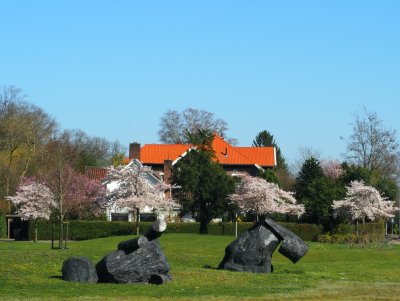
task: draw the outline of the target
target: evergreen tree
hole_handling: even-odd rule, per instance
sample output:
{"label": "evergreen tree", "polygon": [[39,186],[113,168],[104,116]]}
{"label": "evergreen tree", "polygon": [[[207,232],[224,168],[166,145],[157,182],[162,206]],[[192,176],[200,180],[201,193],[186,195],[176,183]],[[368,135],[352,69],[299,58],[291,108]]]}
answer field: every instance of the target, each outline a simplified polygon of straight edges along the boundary
{"label": "evergreen tree", "polygon": [[305,161],[295,183],[295,196],[299,203],[304,204],[306,212],[302,218],[303,221],[328,226],[331,220],[332,214],[331,206],[334,200],[342,198],[345,193],[345,189],[343,185],[340,181],[326,177],[323,172],[320,162],[312,157]]}
{"label": "evergreen tree", "polygon": [[277,144],[272,134],[269,133],[269,131],[265,130],[258,133],[253,141],[253,146],[258,147],[274,147],[276,148],[277,168],[277,169],[281,169],[286,171],[288,170],[288,166],[279,146]]}
{"label": "evergreen tree", "polygon": [[324,175],[322,168],[319,161],[313,157],[311,157],[305,161],[296,179],[295,187],[296,195],[296,199],[300,200],[304,198],[309,196],[310,186],[313,181],[323,177]]}
{"label": "evergreen tree", "polygon": [[181,187],[176,192],[174,196],[181,205],[184,212],[192,212],[196,218],[200,223],[200,234],[208,234],[208,223],[214,218],[221,216],[228,206],[228,195],[234,192],[234,181],[217,162],[213,161],[214,154],[210,146],[214,135],[209,131],[205,130],[201,130],[194,134],[190,134],[190,140],[197,148],[192,150],[175,165],[172,170],[172,184]]}
{"label": "evergreen tree", "polygon": [[265,179],[267,182],[276,184],[279,186],[280,186],[280,182],[277,176],[273,170],[271,169],[267,169],[265,170],[260,170],[258,173],[258,177]]}

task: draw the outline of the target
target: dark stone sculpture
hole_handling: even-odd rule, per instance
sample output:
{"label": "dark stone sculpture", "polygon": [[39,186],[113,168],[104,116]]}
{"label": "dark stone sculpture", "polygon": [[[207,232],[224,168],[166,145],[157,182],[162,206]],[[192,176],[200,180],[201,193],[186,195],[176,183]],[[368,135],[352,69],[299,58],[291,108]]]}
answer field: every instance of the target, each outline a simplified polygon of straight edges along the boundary
{"label": "dark stone sculpture", "polygon": [[297,235],[268,218],[258,223],[241,235],[229,245],[225,248],[225,256],[217,268],[235,271],[245,271],[257,273],[269,273],[273,271],[273,267],[271,263],[271,258],[273,253],[281,242],[279,252],[294,263],[301,259],[308,252],[308,246]]}
{"label": "dark stone sculpture", "polygon": [[152,227],[145,235],[145,236],[122,242],[118,244],[118,250],[111,253],[104,257],[96,266],[97,273],[99,278],[99,282],[118,283],[133,283],[140,282],[157,284],[161,284],[172,279],[169,274],[170,267],[159,245],[158,238],[166,228],[166,222],[163,220],[158,220],[153,223]]}
{"label": "dark stone sculpture", "polygon": [[149,230],[144,236],[122,242],[118,244],[118,250],[106,255],[94,268],[90,260],[84,257],[73,257],[68,259],[64,262],[62,271],[64,280],[70,281],[89,282],[126,283],[143,283],[162,284],[173,279],[169,274],[170,267],[160,246],[157,238],[166,230],[167,224],[163,219],[157,219]]}
{"label": "dark stone sculpture", "polygon": [[72,257],[64,261],[62,268],[62,278],[67,281],[78,282],[87,282],[96,283],[98,280],[98,278],[95,267],[89,259],[85,257]]}

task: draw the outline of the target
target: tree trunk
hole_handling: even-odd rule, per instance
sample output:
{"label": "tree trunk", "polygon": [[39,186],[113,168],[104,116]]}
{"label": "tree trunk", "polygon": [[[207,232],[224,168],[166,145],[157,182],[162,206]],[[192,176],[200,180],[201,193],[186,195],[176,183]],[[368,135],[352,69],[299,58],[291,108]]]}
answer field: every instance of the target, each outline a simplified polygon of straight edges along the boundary
{"label": "tree trunk", "polygon": [[207,210],[206,201],[204,200],[202,200],[200,204],[200,214],[199,218],[200,220],[200,224],[199,233],[202,234],[208,234],[208,224],[209,220],[207,218],[208,214]]}
{"label": "tree trunk", "polygon": [[22,173],[20,177],[20,185],[22,185],[23,178],[24,178],[28,170],[30,161],[30,157],[28,157],[25,162],[24,169],[22,172]]}
{"label": "tree trunk", "polygon": [[136,212],[136,233],[137,235],[141,234],[139,233],[140,231],[139,227],[140,213],[139,209],[137,207]]}
{"label": "tree trunk", "polygon": [[199,233],[202,234],[208,234],[208,221],[204,219],[200,219],[200,226]]}
{"label": "tree trunk", "polygon": [[[10,194],[10,189],[11,183],[10,185],[11,177],[11,168],[13,160],[13,155],[16,149],[17,149],[16,147],[12,149],[9,154],[9,158],[8,162],[6,178],[6,196],[9,196]],[[12,202],[8,201],[8,213],[11,214],[11,203]]]}
{"label": "tree trunk", "polygon": [[63,223],[64,218],[63,214],[60,214],[60,220],[59,237],[59,248],[62,249],[63,247],[63,238],[64,234]]}
{"label": "tree trunk", "polygon": [[[6,179],[6,196],[7,196],[11,195],[9,194],[10,188],[10,178],[9,174],[7,174]],[[7,201],[7,208],[8,214],[11,214],[11,201]]]}
{"label": "tree trunk", "polygon": [[59,232],[59,248],[62,249],[63,247],[63,239],[64,233],[63,224],[65,212],[64,211],[64,194],[63,183],[64,177],[63,170],[64,166],[62,165],[60,153],[59,156],[59,160],[58,181],[58,188],[59,214],[60,229]]}
{"label": "tree trunk", "polygon": [[358,220],[356,220],[356,235],[358,235]]}
{"label": "tree trunk", "polygon": [[37,243],[38,237],[37,225],[37,221],[35,218],[34,223],[34,242]]}

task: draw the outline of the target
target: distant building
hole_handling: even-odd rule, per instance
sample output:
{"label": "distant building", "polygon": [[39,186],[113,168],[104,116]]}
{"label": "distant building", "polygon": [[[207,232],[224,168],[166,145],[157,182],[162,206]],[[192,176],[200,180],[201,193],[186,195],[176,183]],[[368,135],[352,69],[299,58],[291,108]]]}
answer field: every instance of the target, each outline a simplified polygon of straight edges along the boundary
{"label": "distant building", "polygon": [[[241,175],[239,174],[257,175],[259,170],[268,169],[273,169],[276,165],[276,151],[275,147],[242,147],[232,146],[216,133],[212,145],[215,154],[216,160],[226,171],[230,175]],[[170,183],[171,175],[171,167],[177,163],[181,158],[194,149],[193,145],[185,144],[145,144],[142,148],[139,143],[131,143],[129,147],[129,161],[136,159],[140,161],[144,165],[151,167],[155,176],[166,183]]]}
{"label": "distant building", "polygon": [[[171,179],[171,168],[182,158],[189,152],[195,149],[194,145],[186,144],[145,144],[142,148],[139,143],[131,143],[129,146],[129,157],[125,161],[127,164],[125,168],[135,168],[141,164],[152,168],[152,173],[146,174],[146,178],[153,186],[164,182],[170,185]],[[242,147],[232,146],[216,133],[212,145],[215,155],[215,159],[224,169],[229,175],[238,176],[245,174],[256,176],[260,170],[273,169],[276,165],[276,151],[275,147]],[[132,220],[132,216],[127,208],[118,208],[115,206],[110,206],[106,213],[109,220]],[[107,168],[97,167],[86,167],[85,172],[86,176],[91,179],[100,181],[106,177],[107,173]],[[107,185],[107,189],[116,189],[116,184],[111,183]],[[167,191],[165,195],[170,196],[170,191]],[[144,213],[151,213],[151,207],[148,211]]]}
{"label": "distant building", "polygon": [[[111,203],[109,207],[106,208],[106,215],[108,220],[115,221],[133,221],[133,215],[129,208],[122,208],[115,205],[115,203]],[[85,167],[85,175],[89,178],[93,180],[101,181],[106,178],[107,172],[107,168],[101,167]],[[153,173],[146,173],[142,176],[153,186],[161,185],[163,183],[159,178],[155,177]],[[123,168],[138,168],[143,164],[137,160],[132,160]],[[118,182],[112,182],[107,184],[106,185],[106,189],[111,191],[118,188]],[[147,208],[140,214],[143,216],[152,215],[152,208]]]}

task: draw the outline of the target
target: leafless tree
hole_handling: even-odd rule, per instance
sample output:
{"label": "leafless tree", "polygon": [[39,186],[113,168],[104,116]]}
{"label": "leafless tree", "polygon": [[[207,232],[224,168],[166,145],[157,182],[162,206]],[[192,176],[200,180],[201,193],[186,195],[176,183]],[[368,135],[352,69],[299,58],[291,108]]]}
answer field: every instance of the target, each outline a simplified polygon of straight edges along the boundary
{"label": "leafless tree", "polygon": [[2,194],[6,195],[10,195],[26,174],[28,169],[32,167],[32,159],[37,155],[38,151],[43,145],[49,141],[56,129],[56,124],[54,120],[41,109],[33,105],[24,102],[25,97],[19,89],[12,86],[6,86],[1,89],[0,94],[0,166],[2,183],[1,186]]}
{"label": "leafless tree", "polygon": [[184,127],[182,117],[180,113],[174,110],[169,110],[161,117],[160,124],[160,129],[158,133],[161,142],[171,144],[179,143],[177,144],[183,143],[184,137]]}
{"label": "leafless tree", "polygon": [[297,175],[300,171],[303,165],[306,160],[311,158],[311,157],[315,158],[319,160],[321,159],[321,151],[310,147],[304,146],[300,146],[298,149],[298,153],[296,157],[295,161],[291,166],[291,171],[293,175]]}
{"label": "leafless tree", "polygon": [[180,113],[175,110],[169,110],[160,118],[160,129],[158,133],[161,142],[170,144],[179,143],[188,143],[188,138],[186,134],[187,132],[194,133],[200,130],[212,130],[232,144],[236,144],[237,143],[236,139],[226,137],[226,132],[228,129],[227,123],[223,119],[215,118],[213,113],[203,110],[189,108]]}
{"label": "leafless tree", "polygon": [[365,108],[362,114],[359,113],[355,114],[354,122],[352,123],[353,131],[347,142],[347,153],[345,154],[345,158],[354,164],[376,171],[385,176],[395,177],[398,178],[400,174],[399,173],[400,153],[395,130],[391,129],[385,128],[375,112],[368,112]]}

